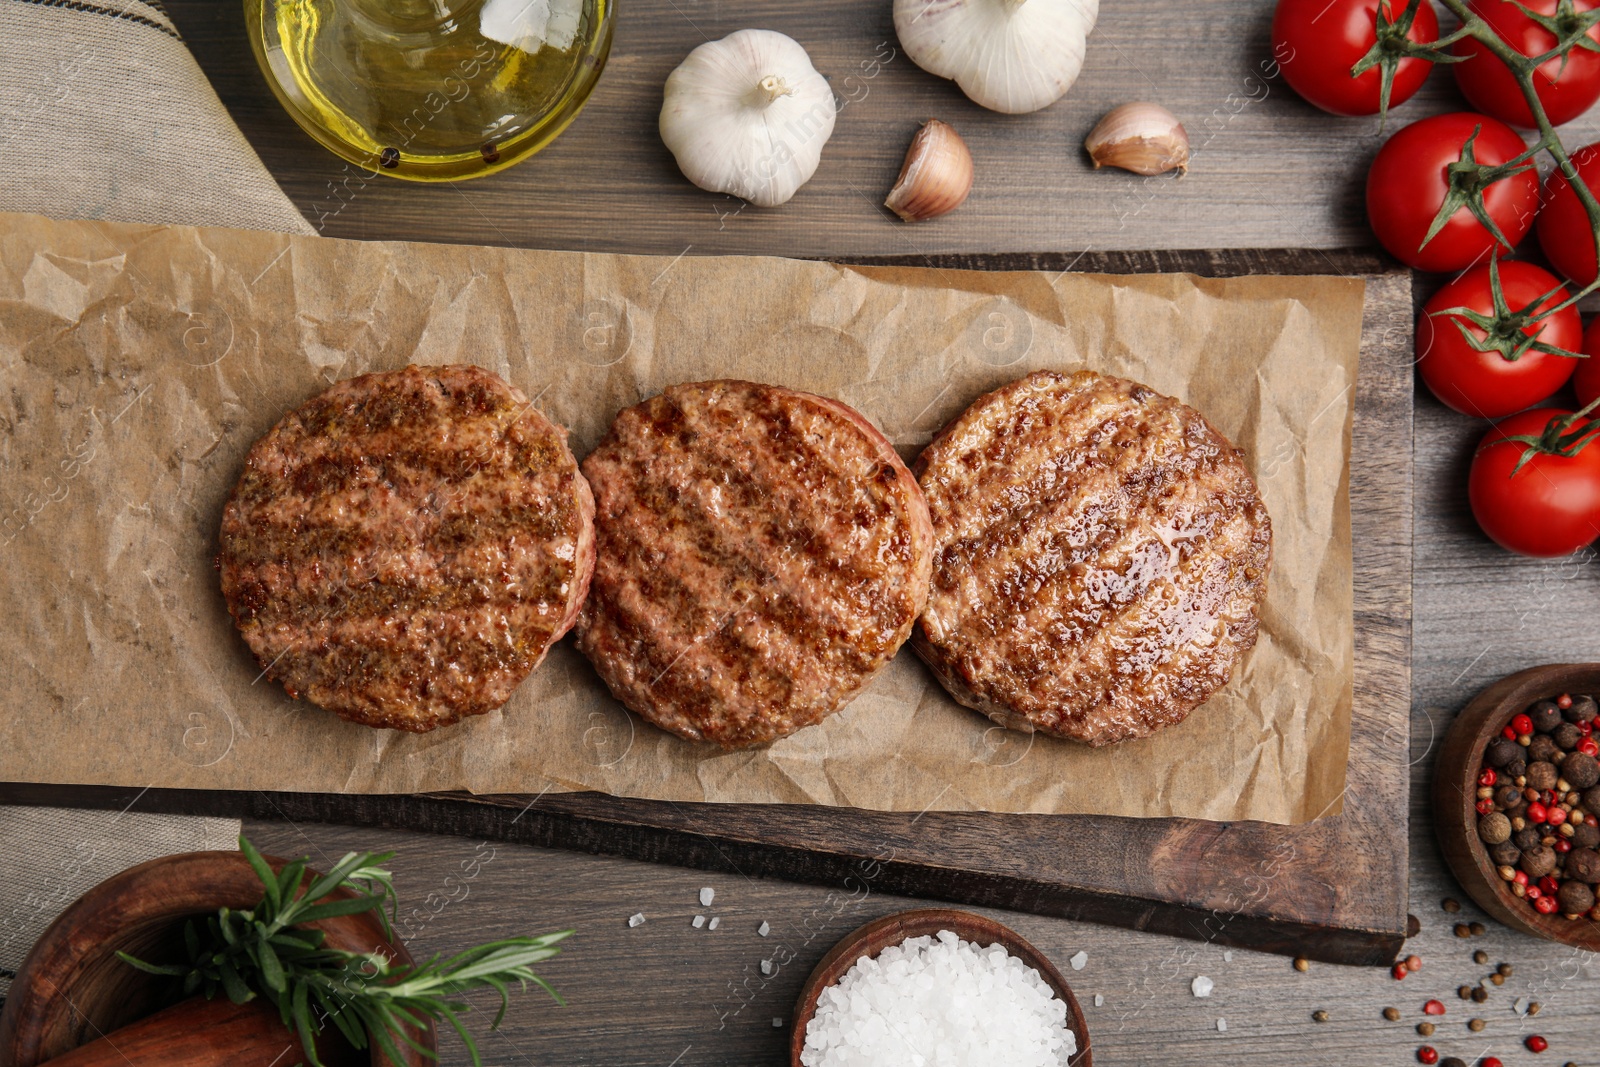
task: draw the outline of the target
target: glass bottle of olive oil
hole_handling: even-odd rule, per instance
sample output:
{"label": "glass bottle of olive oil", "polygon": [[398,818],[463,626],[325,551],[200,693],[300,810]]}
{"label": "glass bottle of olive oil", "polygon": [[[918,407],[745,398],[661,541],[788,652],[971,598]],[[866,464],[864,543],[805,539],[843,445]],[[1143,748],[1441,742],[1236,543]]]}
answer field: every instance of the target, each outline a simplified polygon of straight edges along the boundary
{"label": "glass bottle of olive oil", "polygon": [[415,180],[453,180],[486,174],[507,167],[546,146],[573,120],[593,89],[610,50],[614,0],[245,0],[247,25],[259,64],[280,101],[306,132],[347,161],[369,170]]}

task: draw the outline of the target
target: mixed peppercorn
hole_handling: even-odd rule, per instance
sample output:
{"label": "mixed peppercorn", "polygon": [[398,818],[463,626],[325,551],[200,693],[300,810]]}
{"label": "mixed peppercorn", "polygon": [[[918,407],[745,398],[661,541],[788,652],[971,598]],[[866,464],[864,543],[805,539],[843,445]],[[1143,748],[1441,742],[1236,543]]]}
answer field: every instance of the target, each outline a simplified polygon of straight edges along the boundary
{"label": "mixed peppercorn", "polygon": [[1595,887],[1600,880],[1600,749],[1593,727],[1600,709],[1593,697],[1562,695],[1555,700],[1540,700],[1515,717],[1487,747],[1477,781],[1478,835],[1510,892],[1544,915],[1562,914],[1568,919],[1600,921]]}

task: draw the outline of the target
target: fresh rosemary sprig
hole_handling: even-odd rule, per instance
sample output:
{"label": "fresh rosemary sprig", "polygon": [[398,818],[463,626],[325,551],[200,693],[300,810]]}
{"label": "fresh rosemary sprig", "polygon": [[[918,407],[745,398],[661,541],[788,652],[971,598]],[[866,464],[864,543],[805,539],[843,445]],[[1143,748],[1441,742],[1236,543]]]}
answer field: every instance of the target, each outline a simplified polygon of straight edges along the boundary
{"label": "fresh rosemary sprig", "polygon": [[[388,937],[394,933],[385,905],[396,907],[391,873],[381,867],[394,853],[350,853],[303,888],[307,859],[294,860],[276,873],[242,834],[238,846],[265,888],[262,902],[247,911],[223,908],[200,923],[190,920],[184,930],[187,964],[152,964],[118,951],[121,960],[145,972],[180,979],[181,995],[214,997],[219,989],[238,1005],[263,995],[277,1006],[284,1025],[295,1028],[309,1063],[322,1067],[314,1042],[329,1022],[358,1050],[374,1042],[393,1063],[401,1062],[401,1042],[431,1058],[437,1058],[405,1030],[421,1030],[428,1019],[448,1023],[466,1045],[475,1067],[481,1067],[479,1049],[459,1018],[471,1005],[453,998],[471,990],[494,989],[502,1002],[492,1025],[498,1028],[508,1005],[511,986],[535,983],[561,1003],[554,989],[530,969],[533,964],[558,954],[555,945],[573,932],[569,929],[534,938],[516,937],[481,945],[444,960],[437,956],[421,964],[395,967],[380,953],[355,953],[325,946],[325,934],[304,924],[335,917],[374,911]],[[341,888],[355,896],[328,899]]]}

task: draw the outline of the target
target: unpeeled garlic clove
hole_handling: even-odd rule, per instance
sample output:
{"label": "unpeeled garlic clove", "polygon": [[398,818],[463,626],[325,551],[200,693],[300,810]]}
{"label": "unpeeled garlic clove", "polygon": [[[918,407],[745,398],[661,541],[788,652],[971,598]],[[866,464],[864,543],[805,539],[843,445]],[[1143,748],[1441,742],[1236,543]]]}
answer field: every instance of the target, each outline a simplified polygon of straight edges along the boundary
{"label": "unpeeled garlic clove", "polygon": [[1096,166],[1113,166],[1143,175],[1157,175],[1175,169],[1186,173],[1189,160],[1189,140],[1181,122],[1166,108],[1150,102],[1134,102],[1118,106],[1103,116],[1086,139],[1085,145]]}
{"label": "unpeeled garlic clove", "polygon": [[938,119],[930,119],[915,133],[898,177],[884,204],[906,222],[923,221],[943,215],[960,206],[969,195],[973,183],[974,171],[972,157],[964,141],[952,127]]}

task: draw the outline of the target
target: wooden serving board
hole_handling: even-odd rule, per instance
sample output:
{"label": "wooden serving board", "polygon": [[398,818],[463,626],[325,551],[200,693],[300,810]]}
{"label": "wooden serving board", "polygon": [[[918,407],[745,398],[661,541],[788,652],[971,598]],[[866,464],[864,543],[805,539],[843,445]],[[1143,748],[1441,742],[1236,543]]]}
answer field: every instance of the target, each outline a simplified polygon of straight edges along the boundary
{"label": "wooden serving board", "polygon": [[1410,273],[1365,252],[1247,251],[917,256],[849,262],[975,269],[1137,273],[1185,271],[1201,275],[1339,274],[1365,277],[1367,290],[1353,433],[1351,503],[1354,544],[1355,675],[1351,751],[1342,812],[1299,826],[1161,819],[926,812],[918,815],[807,806],[685,804],[618,798],[600,794],[500,795],[436,794],[399,796],[201,791],[0,783],[0,802],[213,814],[393,827],[603,853],[650,861],[837,886],[844,893],[886,892],[1098,922],[1334,962],[1371,965],[1391,961],[1404,939],[1407,903],[1408,718],[1411,687],[1412,460],[1412,287]]}

